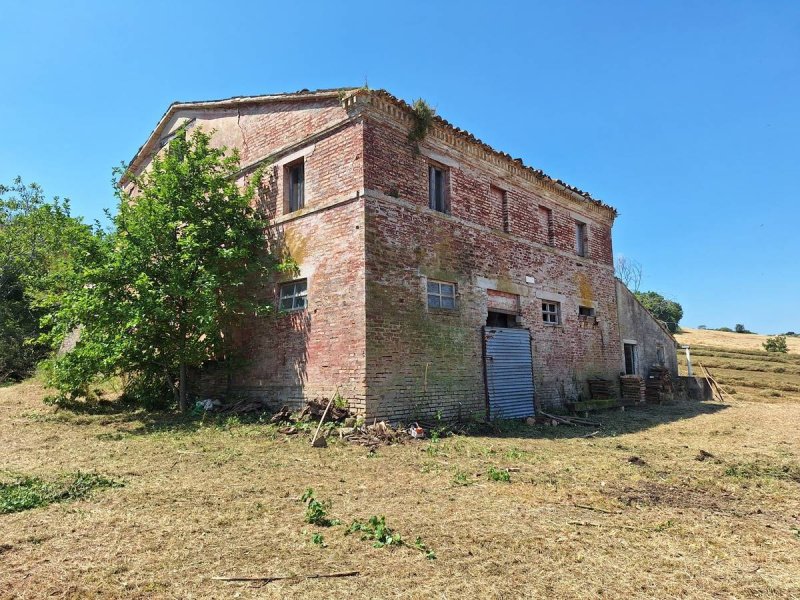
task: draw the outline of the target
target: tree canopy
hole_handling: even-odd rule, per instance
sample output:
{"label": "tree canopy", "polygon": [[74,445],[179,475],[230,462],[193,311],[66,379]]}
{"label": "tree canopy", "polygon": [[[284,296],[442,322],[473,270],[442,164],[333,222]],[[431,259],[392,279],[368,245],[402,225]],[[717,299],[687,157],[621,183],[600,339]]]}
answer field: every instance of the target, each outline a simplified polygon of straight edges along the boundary
{"label": "tree canopy", "polygon": [[83,253],[99,239],[101,232],[71,215],[69,201],[56,197],[48,201],[41,187],[35,183],[25,184],[19,176],[9,185],[0,185],[0,382],[6,379],[18,380],[30,374],[47,352],[47,346],[39,342],[40,336],[49,330],[49,321],[43,318],[60,305],[62,293],[71,285],[76,257]]}
{"label": "tree canopy", "polygon": [[245,283],[256,287],[276,269],[285,268],[269,250],[268,221],[257,209],[255,200],[263,178],[255,172],[243,186],[239,184],[239,154],[212,146],[211,135],[197,128],[190,134],[182,127],[142,174],[118,172],[116,190],[118,205],[110,233],[104,238],[98,256],[89,256],[81,265],[81,284],[73,287],[53,317],[58,326],[51,342],[55,348],[79,326],[80,338],[72,351],[51,361],[51,380],[66,396],[84,396],[95,378],[125,373],[131,376],[127,385],[152,401],[172,397],[186,411],[188,370],[227,355],[225,331],[241,316],[265,313],[271,306],[242,291]]}
{"label": "tree canopy", "polygon": [[679,323],[683,315],[683,310],[680,304],[672,300],[666,298],[657,292],[651,291],[645,292],[634,292],[635,296],[644,307],[657,319],[665,323],[670,332],[674,333],[679,330]]}

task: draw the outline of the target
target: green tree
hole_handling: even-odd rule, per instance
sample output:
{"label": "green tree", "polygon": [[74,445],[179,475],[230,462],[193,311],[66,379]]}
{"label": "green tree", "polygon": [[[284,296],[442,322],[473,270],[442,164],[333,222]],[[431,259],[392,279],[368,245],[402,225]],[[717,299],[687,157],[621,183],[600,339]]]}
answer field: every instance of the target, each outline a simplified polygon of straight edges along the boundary
{"label": "green tree", "polygon": [[53,382],[66,396],[84,396],[95,378],[119,374],[131,374],[130,384],[140,393],[172,395],[183,412],[188,409],[187,390],[190,369],[226,355],[225,330],[245,315],[262,314],[271,307],[244,290],[245,283],[253,289],[263,289],[263,279],[282,266],[269,250],[268,221],[256,208],[256,197],[261,185],[261,173],[254,173],[243,188],[236,182],[240,170],[238,153],[211,146],[211,136],[198,128],[190,136],[182,127],[142,175],[127,173],[115,184],[119,202],[111,233],[105,238],[100,260],[91,257],[83,264],[83,283],[68,294],[62,309],[53,317],[59,323],[58,334],[51,341],[56,348],[76,326],[81,328],[80,338],[73,351],[56,359],[52,364]]}
{"label": "green tree", "polygon": [[672,300],[670,300],[655,292],[651,291],[645,292],[634,292],[634,294],[641,304],[657,319],[665,323],[670,332],[674,333],[679,330],[679,323],[683,315],[683,310],[680,304]]}
{"label": "green tree", "polygon": [[782,335],[772,337],[768,337],[766,341],[763,344],[764,349],[768,352],[772,352],[787,353],[788,349],[786,337]]}
{"label": "green tree", "polygon": [[35,183],[26,184],[18,176],[11,185],[0,185],[0,381],[8,378],[17,380],[29,375],[35,366],[47,353],[47,346],[37,341],[41,334],[48,330],[48,324],[39,322],[41,318],[59,305],[62,294],[71,284],[76,259],[99,234],[98,230],[85,224],[78,218],[71,216],[69,201],[56,197],[48,202],[41,187]]}

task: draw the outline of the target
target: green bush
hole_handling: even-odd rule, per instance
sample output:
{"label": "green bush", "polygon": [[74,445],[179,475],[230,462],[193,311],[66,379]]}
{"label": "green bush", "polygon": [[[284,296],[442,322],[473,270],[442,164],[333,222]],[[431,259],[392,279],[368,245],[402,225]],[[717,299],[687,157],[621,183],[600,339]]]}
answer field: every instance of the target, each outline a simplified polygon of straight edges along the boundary
{"label": "green bush", "polygon": [[787,353],[788,351],[786,337],[782,335],[778,336],[770,337],[769,336],[763,344],[764,349],[768,352],[772,352]]}

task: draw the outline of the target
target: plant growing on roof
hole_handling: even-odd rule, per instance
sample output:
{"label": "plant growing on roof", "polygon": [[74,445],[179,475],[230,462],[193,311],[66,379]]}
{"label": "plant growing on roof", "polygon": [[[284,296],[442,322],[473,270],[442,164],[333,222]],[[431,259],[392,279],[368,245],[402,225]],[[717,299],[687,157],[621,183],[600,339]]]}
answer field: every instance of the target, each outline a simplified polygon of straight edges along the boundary
{"label": "plant growing on roof", "polygon": [[408,139],[414,146],[416,152],[419,152],[419,143],[424,140],[432,124],[435,114],[435,110],[424,100],[419,98],[412,104],[413,120],[412,127],[408,135]]}
{"label": "plant growing on roof", "polygon": [[145,389],[156,396],[172,396],[184,413],[188,408],[188,382],[191,370],[207,361],[229,356],[224,333],[235,321],[265,313],[272,307],[240,292],[246,282],[260,288],[280,266],[268,237],[268,219],[253,206],[263,175],[258,171],[242,187],[239,183],[239,153],[212,146],[212,135],[196,128],[190,135],[184,126],[176,132],[165,149],[154,157],[148,169],[140,174],[116,170],[117,213],[112,218],[112,232],[104,239],[103,252],[85,259],[78,283],[65,297],[62,307],[51,316],[56,325],[51,341],[55,347],[79,324],[83,329],[75,350],[53,361],[51,383],[65,396],[79,397],[94,378],[131,372],[141,394]]}

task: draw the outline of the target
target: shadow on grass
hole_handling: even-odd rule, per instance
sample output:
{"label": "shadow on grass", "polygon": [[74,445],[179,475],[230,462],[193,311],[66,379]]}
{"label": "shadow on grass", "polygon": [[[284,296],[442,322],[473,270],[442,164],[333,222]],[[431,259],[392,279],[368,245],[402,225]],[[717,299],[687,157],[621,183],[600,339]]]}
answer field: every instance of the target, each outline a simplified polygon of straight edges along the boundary
{"label": "shadow on grass", "polygon": [[634,433],[670,423],[705,415],[710,415],[729,408],[727,404],[707,402],[678,401],[659,405],[648,404],[626,408],[625,412],[613,411],[592,412],[588,420],[601,424],[599,426],[587,425],[571,425],[561,424],[554,426],[543,425],[529,426],[521,421],[505,421],[497,423],[494,429],[481,431],[479,435],[503,438],[556,439],[564,439],[586,437],[590,434],[597,432],[593,437],[600,438]]}
{"label": "shadow on grass", "polygon": [[[498,421],[489,423],[475,422],[453,428],[457,432],[476,437],[539,439],[565,439],[585,437],[590,434],[597,438],[634,433],[662,425],[700,416],[714,414],[729,407],[726,403],[678,401],[659,405],[647,404],[635,407],[628,407],[625,412],[607,411],[592,413],[588,420],[601,425],[572,425],[560,424],[556,426],[540,425],[530,426],[521,420]],[[108,434],[109,439],[115,439],[114,435],[141,436],[157,434],[186,434],[209,428],[230,429],[243,425],[259,425],[268,426],[272,412],[237,414],[205,413],[184,415],[171,410],[147,410],[138,405],[119,401],[100,400],[93,402],[77,402],[60,408],[64,411],[80,415],[95,415],[110,418],[106,424],[120,425],[129,424],[134,426],[116,434]],[[442,435],[447,435],[451,428],[442,422]],[[436,428],[428,424],[429,434],[435,432]]]}

